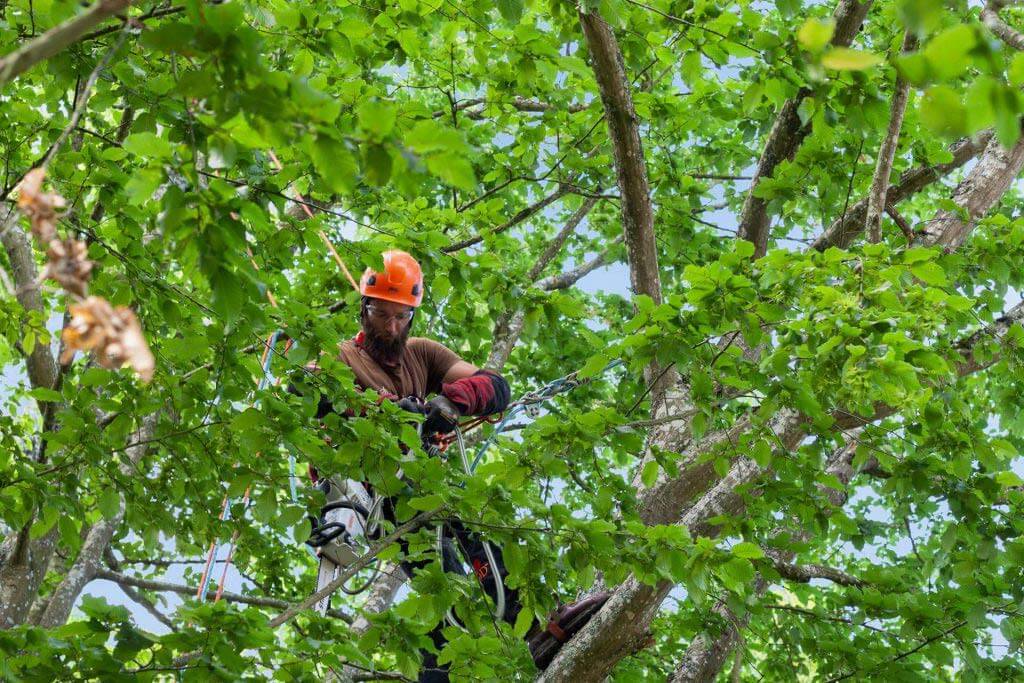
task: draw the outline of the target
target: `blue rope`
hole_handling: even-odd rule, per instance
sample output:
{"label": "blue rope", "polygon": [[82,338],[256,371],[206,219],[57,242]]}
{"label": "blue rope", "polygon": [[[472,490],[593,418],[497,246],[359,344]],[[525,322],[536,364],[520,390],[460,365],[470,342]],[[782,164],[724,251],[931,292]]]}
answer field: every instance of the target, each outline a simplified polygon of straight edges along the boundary
{"label": "blue rope", "polygon": [[[270,372],[271,363],[278,340],[281,334],[281,330],[275,330],[269,341],[270,350],[262,366],[263,374],[257,386],[257,391],[264,390],[273,378]],[[206,573],[199,592],[200,599],[205,600],[210,581],[213,573],[212,569],[216,565],[221,545],[218,543],[215,549],[211,570]],[[229,497],[226,502],[224,517],[225,522],[230,518],[230,508],[231,500]]]}

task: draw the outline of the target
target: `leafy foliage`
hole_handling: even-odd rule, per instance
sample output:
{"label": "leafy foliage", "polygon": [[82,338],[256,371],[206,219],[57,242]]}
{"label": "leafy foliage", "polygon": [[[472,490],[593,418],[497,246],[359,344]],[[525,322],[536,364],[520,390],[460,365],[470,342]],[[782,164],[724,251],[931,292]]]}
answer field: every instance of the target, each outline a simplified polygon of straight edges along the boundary
{"label": "leafy foliage", "polygon": [[[1006,680],[1021,667],[1024,529],[1020,520],[1024,327],[1015,322],[1000,337],[977,332],[998,320],[1023,284],[1024,230],[1014,186],[957,252],[912,245],[889,223],[883,243],[806,252],[803,244],[845,215],[868,189],[897,74],[913,84],[893,173],[950,161],[953,140],[991,128],[1006,148],[1019,141],[1024,59],[993,37],[966,3],[876,2],[851,48],[832,47],[831,7],[813,3],[595,2],[618,36],[641,128],[655,216],[664,302],[626,295],[621,210],[604,114],[573,3],[534,0],[290,3],[274,0],[132,5],[124,29],[114,20],[4,85],[0,124],[4,200],[67,126],[86,75],[113,49],[76,129],[48,166],[48,177],[68,205],[58,228],[88,244],[90,291],[136,311],[157,361],[151,384],[79,358],[53,387],[34,386],[22,371],[35,348],[56,346],[64,295],[44,287],[41,311],[20,304],[13,286],[0,299],[0,362],[6,369],[0,427],[0,528],[57,545],[30,615],[0,636],[0,671],[5,678],[264,679],[315,679],[343,666],[415,676],[429,633],[451,607],[468,630],[450,629],[440,659],[466,680],[515,680],[535,673],[522,637],[536,617],[604,581],[678,585],[652,626],[653,646],[618,663],[614,680],[663,679],[674,670],[682,644],[728,631],[720,603],[748,625],[739,666],[742,677]],[[358,635],[342,620],[304,614],[279,629],[267,626],[275,607],[189,600],[175,610],[146,588],[176,629],[141,629],[134,614],[87,594],[66,624],[44,630],[33,621],[85,550],[86,535],[102,521],[117,522],[110,553],[132,577],[159,580],[168,561],[200,559],[211,541],[235,537],[244,593],[298,603],[311,592],[315,567],[301,543],[323,498],[290,469],[289,459],[361,480],[399,498],[399,517],[440,507],[500,544],[527,609],[516,624],[495,625],[476,581],[440,572],[430,528],[410,535],[412,557],[434,560],[411,581],[412,592]],[[331,352],[358,329],[358,298],[325,247],[323,233],[355,274],[395,246],[418,256],[429,281],[414,333],[438,339],[478,366],[488,361],[499,320],[522,314],[522,331],[502,370],[517,395],[575,370],[594,380],[559,398],[512,436],[499,437],[476,476],[466,482],[455,463],[426,457],[396,407],[355,390],[351,373]],[[715,516],[712,531],[642,523],[638,490],[675,475],[688,445],[747,421],[751,427],[704,457],[719,479],[744,455],[765,471],[762,479],[737,491],[745,512]],[[778,109],[800,93],[804,144],[751,191],[768,202],[774,249],[762,258],[731,233]],[[651,405],[642,370],[653,360],[674,366],[690,390],[692,409],[675,424],[681,445],[642,464]],[[0,11],[0,51],[5,54],[81,11],[77,2],[9,0]],[[955,175],[932,183],[899,205],[901,215],[919,230],[950,202]],[[840,566],[865,586],[787,579],[774,560],[784,553],[795,563]],[[828,492],[848,489],[825,465],[837,450],[856,440],[850,501],[836,508]],[[542,287],[543,278],[576,269],[598,253],[613,267],[575,287]],[[809,435],[793,450],[781,446],[770,419],[787,408],[801,413]],[[276,329],[295,343],[270,350],[272,373],[299,387],[302,397],[259,382],[262,350]],[[534,266],[570,217],[597,197],[584,222],[539,271]],[[321,395],[361,417],[314,419]],[[182,583],[196,587],[202,565],[182,564]],[[900,55],[903,31],[919,35],[920,50]],[[5,279],[15,268],[9,248],[0,261]],[[363,602],[345,597],[339,606],[354,615]],[[613,358],[626,365],[602,375]]]}

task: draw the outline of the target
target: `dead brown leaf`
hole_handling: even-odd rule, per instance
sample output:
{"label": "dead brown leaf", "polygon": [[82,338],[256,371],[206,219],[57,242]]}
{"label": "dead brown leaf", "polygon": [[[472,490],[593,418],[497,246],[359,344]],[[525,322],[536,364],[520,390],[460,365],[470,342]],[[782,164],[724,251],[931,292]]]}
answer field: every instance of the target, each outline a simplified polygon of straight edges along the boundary
{"label": "dead brown leaf", "polygon": [[42,191],[42,184],[46,171],[44,167],[31,169],[25,176],[19,185],[19,194],[17,205],[20,211],[30,219],[32,233],[41,244],[48,244],[57,238],[56,225],[60,210],[66,206],[66,202],[62,196],[56,193],[47,193]]}
{"label": "dead brown leaf", "polygon": [[88,249],[84,242],[70,238],[63,240],[52,240],[47,251],[48,262],[38,278],[40,282],[49,279],[55,280],[66,290],[79,297],[85,297],[87,293],[89,280],[94,263],[86,257]]}
{"label": "dead brown leaf", "polygon": [[72,318],[63,331],[62,337],[66,347],[59,360],[64,364],[70,362],[75,352],[79,350],[92,352],[97,363],[104,368],[117,369],[129,363],[145,382],[151,381],[155,367],[155,360],[146,342],[137,317],[131,309],[124,307],[113,308],[106,300],[100,297],[90,296],[83,301],[69,306]]}

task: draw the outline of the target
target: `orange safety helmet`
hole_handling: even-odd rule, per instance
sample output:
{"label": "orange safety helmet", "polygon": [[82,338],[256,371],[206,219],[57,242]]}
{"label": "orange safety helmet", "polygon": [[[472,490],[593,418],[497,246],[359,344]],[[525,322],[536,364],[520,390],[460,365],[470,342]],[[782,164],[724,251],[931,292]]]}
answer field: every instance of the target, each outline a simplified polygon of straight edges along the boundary
{"label": "orange safety helmet", "polygon": [[364,296],[380,299],[416,307],[420,305],[423,295],[423,279],[421,267],[413,257],[404,251],[390,250],[383,253],[384,270],[378,273],[372,268],[367,268],[360,281],[360,293]]}

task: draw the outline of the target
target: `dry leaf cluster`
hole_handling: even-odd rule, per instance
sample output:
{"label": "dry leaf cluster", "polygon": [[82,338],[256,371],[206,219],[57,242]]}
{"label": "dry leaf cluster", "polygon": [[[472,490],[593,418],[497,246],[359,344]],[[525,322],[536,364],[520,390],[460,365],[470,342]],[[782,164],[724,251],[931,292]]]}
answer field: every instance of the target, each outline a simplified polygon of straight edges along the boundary
{"label": "dry leaf cluster", "polygon": [[128,363],[147,383],[152,377],[156,362],[147,344],[137,317],[128,307],[113,308],[104,298],[88,295],[88,284],[94,264],[88,259],[86,243],[72,238],[58,239],[56,225],[61,211],[67,204],[59,194],[41,191],[46,169],[38,168],[28,172],[19,187],[18,209],[30,220],[32,233],[40,245],[46,247],[47,263],[40,276],[40,282],[49,279],[55,280],[77,301],[69,306],[72,317],[62,334],[65,347],[60,359],[63,364],[70,362],[77,350],[92,351],[97,363],[103,367],[117,369]]}
{"label": "dry leaf cluster", "polygon": [[70,362],[76,350],[93,350],[96,362],[103,367],[116,369],[128,362],[145,381],[150,381],[156,364],[143,335],[138,319],[132,310],[126,307],[113,308],[104,298],[90,296],[70,307],[72,318],[62,334],[66,346],[60,360],[64,363]]}

